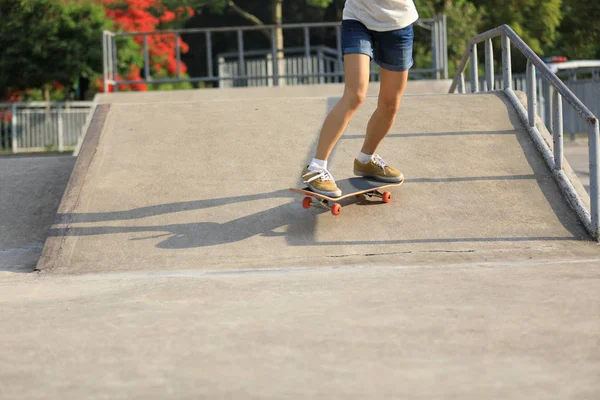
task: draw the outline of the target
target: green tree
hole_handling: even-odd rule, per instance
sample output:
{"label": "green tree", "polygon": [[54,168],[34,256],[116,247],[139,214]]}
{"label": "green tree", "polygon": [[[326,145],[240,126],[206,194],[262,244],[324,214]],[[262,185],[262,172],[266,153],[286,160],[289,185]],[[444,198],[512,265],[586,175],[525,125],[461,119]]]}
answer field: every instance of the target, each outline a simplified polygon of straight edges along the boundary
{"label": "green tree", "polygon": [[487,30],[505,24],[509,25],[537,54],[543,55],[545,49],[551,46],[557,36],[557,32],[563,13],[561,6],[563,0],[472,0],[473,4],[478,7],[483,16],[483,22],[482,29]]}
{"label": "green tree", "polygon": [[[112,22],[105,17],[104,8],[91,0],[14,0],[0,2],[0,87],[0,98],[15,90],[41,89],[45,101],[50,100],[51,87],[64,87],[64,93],[69,93],[81,77],[91,80],[99,76],[102,66],[102,50],[101,41],[103,29],[112,29]],[[122,47],[125,55],[134,56],[135,52],[124,47],[132,47],[130,43]]]}
{"label": "green tree", "polygon": [[[415,4],[419,12],[420,18],[432,18],[443,14],[447,15],[448,45],[449,73],[452,76],[466,48],[468,40],[479,33],[483,24],[483,15],[480,9],[475,6],[471,1],[465,0],[415,0]],[[431,53],[430,44],[431,40],[428,35],[416,35],[414,56],[417,67],[429,67],[431,64]]]}
{"label": "green tree", "polygon": [[552,49],[558,53],[568,56],[571,59],[600,59],[600,24],[596,21],[600,21],[600,6],[596,3],[592,1],[568,0],[563,0],[563,7],[564,17],[558,29],[559,33],[559,37]]}

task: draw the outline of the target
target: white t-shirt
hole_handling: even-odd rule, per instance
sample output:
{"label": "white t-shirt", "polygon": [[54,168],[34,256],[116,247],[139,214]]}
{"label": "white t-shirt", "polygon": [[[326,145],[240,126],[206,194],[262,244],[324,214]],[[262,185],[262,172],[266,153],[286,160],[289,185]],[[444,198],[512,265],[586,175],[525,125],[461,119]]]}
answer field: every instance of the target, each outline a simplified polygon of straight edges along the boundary
{"label": "white t-shirt", "polygon": [[346,0],[343,12],[343,19],[350,19],[357,20],[365,25],[368,29],[376,31],[386,31],[404,28],[415,22],[419,17],[415,6],[413,0]]}

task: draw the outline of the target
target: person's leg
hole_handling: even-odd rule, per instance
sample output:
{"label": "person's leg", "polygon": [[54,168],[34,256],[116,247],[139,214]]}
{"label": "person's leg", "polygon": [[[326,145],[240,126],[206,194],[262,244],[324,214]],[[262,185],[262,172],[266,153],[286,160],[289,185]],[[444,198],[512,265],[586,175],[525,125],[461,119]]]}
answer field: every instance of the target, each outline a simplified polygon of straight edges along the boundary
{"label": "person's leg", "polygon": [[377,107],[370,119],[367,126],[366,135],[361,151],[364,154],[371,155],[375,153],[382,140],[389,132],[395,120],[400,103],[405,90],[408,78],[408,71],[391,71],[381,67],[380,72],[380,88]]}
{"label": "person's leg", "polygon": [[344,57],[344,63],[345,85],[343,94],[341,98],[328,115],[323,123],[320,134],[315,159],[327,161],[335,145],[346,128],[351,118],[364,101],[368,87],[369,82],[370,62],[370,56],[363,54],[346,54]]}
{"label": "person's leg", "polygon": [[335,145],[346,128],[349,121],[356,111],[364,101],[368,87],[369,79],[370,62],[373,56],[372,35],[363,23],[352,20],[343,20],[342,25],[342,46],[344,54],[344,69],[345,85],[342,97],[329,113],[323,123],[319,137],[315,156],[308,166],[303,169],[301,179],[312,191],[334,197],[338,197],[342,194],[335,181],[327,169],[327,161]]}
{"label": "person's leg", "polygon": [[359,154],[354,164],[354,174],[361,176],[369,177],[388,182],[400,182],[403,178],[402,173],[386,164],[384,160],[375,153],[381,142],[389,132],[395,120],[408,80],[408,71],[413,63],[412,55],[413,45],[413,30],[412,26],[392,31],[374,33],[375,48],[376,46],[375,59],[380,67],[380,89],[377,108],[368,122],[366,136]]}

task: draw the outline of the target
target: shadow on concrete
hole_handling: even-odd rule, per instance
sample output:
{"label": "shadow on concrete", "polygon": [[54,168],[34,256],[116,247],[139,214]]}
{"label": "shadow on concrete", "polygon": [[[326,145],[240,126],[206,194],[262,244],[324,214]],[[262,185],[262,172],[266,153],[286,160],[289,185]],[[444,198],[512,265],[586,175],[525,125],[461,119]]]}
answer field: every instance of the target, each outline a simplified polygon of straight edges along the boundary
{"label": "shadow on concrete", "polygon": [[[450,238],[371,241],[316,242],[315,238],[316,216],[329,211],[320,209],[303,210],[300,201],[302,196],[295,196],[285,189],[250,195],[165,204],[107,213],[86,213],[57,216],[63,220],[70,220],[73,224],[131,220],[187,211],[204,209],[259,200],[296,197],[293,201],[273,208],[232,220],[225,223],[200,222],[152,226],[122,227],[116,226],[94,227],[70,227],[66,232],[62,229],[50,229],[50,235],[84,236],[144,232],[152,234],[146,238],[132,239],[137,240],[166,237],[157,247],[167,249],[176,249],[213,246],[240,241],[258,235],[268,237],[283,236],[290,246],[341,245],[376,245],[434,243],[565,241],[589,238],[585,230],[560,193],[559,188],[541,157],[509,100],[502,93],[497,96],[504,102],[515,130],[480,132],[454,132],[407,134],[392,134],[387,137],[402,138],[421,136],[485,135],[515,135],[534,174],[518,175],[441,178],[415,178],[406,180],[405,185],[425,183],[439,183],[502,180],[535,180],[559,220],[572,236],[556,237],[535,237]],[[341,202],[343,206],[352,203],[366,205],[378,203],[351,198]],[[314,143],[307,150],[307,164],[314,154],[319,136],[316,131]],[[339,98],[328,98],[327,113],[336,104]],[[365,135],[343,135],[343,139],[362,139]],[[280,228],[287,227],[287,231],[282,232]]]}
{"label": "shadow on concrete", "polygon": [[[556,237],[503,237],[481,238],[451,238],[372,241],[339,241],[317,242],[314,236],[317,215],[329,212],[318,209],[304,210],[300,204],[301,196],[294,195],[287,190],[280,190],[258,194],[166,204],[115,212],[74,214],[68,216],[74,223],[124,221],[194,210],[206,209],[251,201],[278,198],[295,198],[291,202],[220,224],[211,222],[130,227],[111,226],[99,227],[71,227],[66,234],[70,236],[86,236],[146,232],[151,236],[131,240],[140,240],[167,237],[156,246],[165,249],[177,249],[213,246],[240,241],[258,235],[267,237],[284,236],[290,246],[341,245],[376,245],[432,243],[503,242],[548,241],[566,241],[581,238],[582,231],[572,227],[572,219],[565,220],[574,236]],[[539,179],[534,175],[516,175],[514,176],[492,176],[427,179],[423,178],[407,179],[404,184],[409,185],[424,183],[441,183],[498,180],[524,180]],[[378,205],[378,201],[350,198],[339,202],[344,206],[352,204],[359,206]],[[561,198],[553,207],[557,213],[568,214],[569,210]],[[51,229],[50,235],[59,235],[65,233],[62,229]],[[287,226],[287,231],[281,232],[277,230]]]}

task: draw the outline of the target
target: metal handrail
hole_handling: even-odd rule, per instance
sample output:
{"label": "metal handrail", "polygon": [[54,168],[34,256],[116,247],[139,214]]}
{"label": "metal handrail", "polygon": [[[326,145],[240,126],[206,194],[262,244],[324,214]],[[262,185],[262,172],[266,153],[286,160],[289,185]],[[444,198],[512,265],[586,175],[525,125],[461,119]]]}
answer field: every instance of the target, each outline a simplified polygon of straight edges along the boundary
{"label": "metal handrail", "polygon": [[[339,69],[342,70],[343,62],[341,36],[341,21],[334,22],[298,23],[289,24],[224,27],[194,28],[164,30],[137,32],[116,32],[104,31],[102,43],[103,55],[103,70],[104,92],[108,91],[109,85],[113,85],[114,91],[118,91],[120,85],[140,83],[195,82],[217,82],[223,80],[218,76],[213,75],[212,37],[214,33],[223,32],[237,32],[238,61],[240,66],[241,74],[244,79],[248,78],[244,70],[246,52],[244,44],[244,32],[251,31],[268,31],[270,35],[272,60],[277,60],[282,49],[277,48],[277,30],[300,29],[304,30],[304,48],[307,59],[310,55],[310,29],[327,27],[336,29],[336,47]],[[144,63],[142,79],[125,81],[117,79],[117,37],[142,36]],[[176,71],[176,78],[156,79],[151,77],[148,36],[155,35],[175,35]],[[205,35],[206,47],[206,62],[207,76],[193,78],[181,75],[181,49],[179,43],[180,35],[200,33]],[[441,77],[447,78],[448,69],[446,17],[442,15],[435,18],[418,20],[414,24],[432,31],[432,68],[421,72],[429,71],[437,80]],[[273,61],[272,73],[261,77],[265,79],[272,79],[273,85],[278,86],[280,79],[297,76],[284,74],[278,62]],[[321,77],[320,73],[311,73],[309,77]],[[337,76],[342,76],[341,71]]]}
{"label": "metal handrail", "polygon": [[[454,77],[449,93],[454,93],[458,87],[459,93],[465,93],[464,72],[469,61],[470,65],[471,92],[475,93],[479,91],[477,44],[485,41],[486,82],[488,90],[494,90],[494,65],[492,39],[501,35],[502,45],[502,63],[504,86],[504,91],[514,106],[560,186],[563,192],[589,232],[596,240],[600,242],[599,167],[598,163],[599,143],[599,122],[596,117],[547,66],[523,40],[506,24],[471,38]],[[584,203],[563,170],[563,115],[562,104],[563,100],[574,109],[587,126],[589,141],[590,187],[590,210],[588,211]],[[552,132],[554,145],[553,152],[548,147],[536,125],[536,104],[537,100],[536,81],[536,69],[553,89],[552,126],[548,129]],[[512,88],[511,43],[520,50],[527,59],[527,111],[522,105]]]}
{"label": "metal handrail", "polygon": [[21,107],[58,107],[81,108],[85,107],[88,108],[94,103],[91,101],[74,101],[56,102],[34,101],[28,102],[8,102],[0,103],[0,107],[10,107],[14,106]]}
{"label": "metal handrail", "polygon": [[[340,22],[315,22],[313,23],[290,23],[278,25],[274,24],[254,25],[246,25],[222,27],[196,28],[189,28],[162,30],[133,32],[109,32],[114,36],[132,36],[151,35],[174,34],[200,33],[215,32],[246,31],[267,30],[279,28],[302,28],[335,27],[340,25]],[[432,23],[437,21],[436,17],[428,19],[420,19],[414,23],[429,30],[432,30],[423,23]]]}

